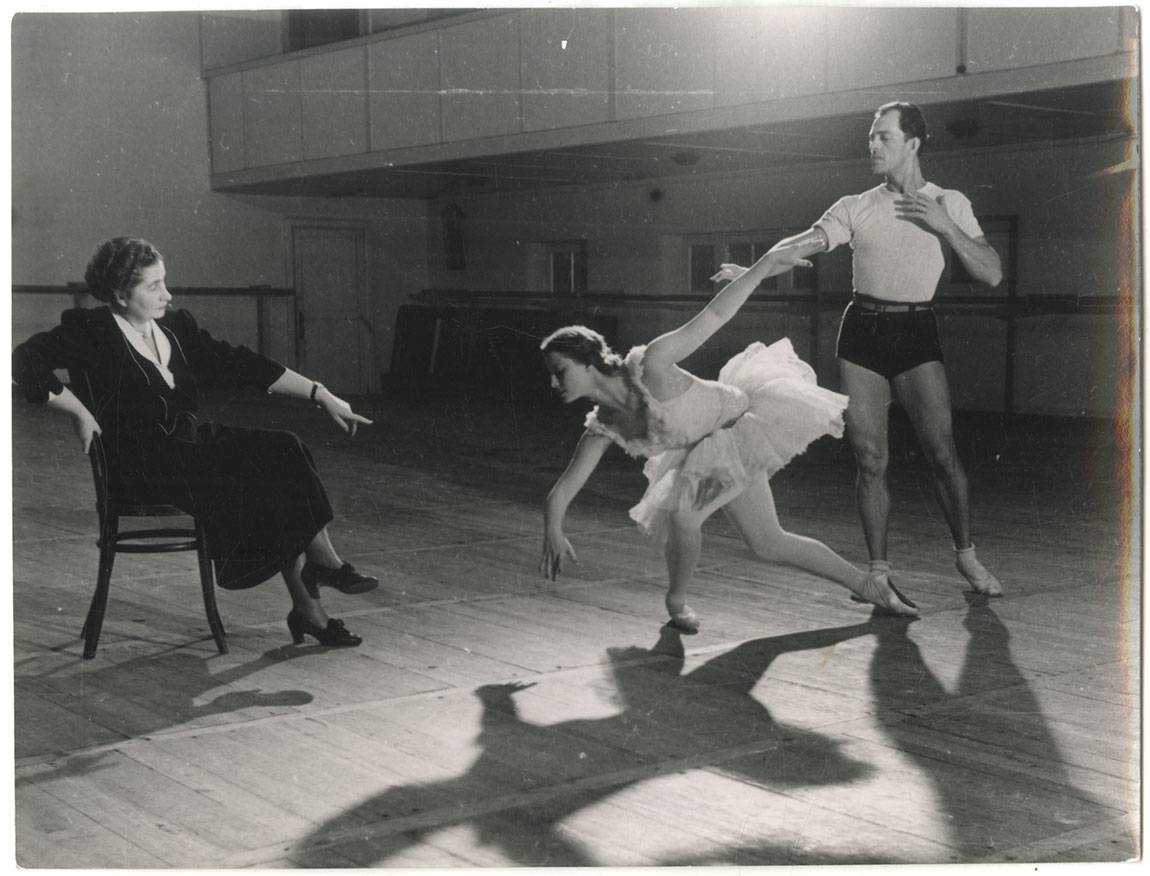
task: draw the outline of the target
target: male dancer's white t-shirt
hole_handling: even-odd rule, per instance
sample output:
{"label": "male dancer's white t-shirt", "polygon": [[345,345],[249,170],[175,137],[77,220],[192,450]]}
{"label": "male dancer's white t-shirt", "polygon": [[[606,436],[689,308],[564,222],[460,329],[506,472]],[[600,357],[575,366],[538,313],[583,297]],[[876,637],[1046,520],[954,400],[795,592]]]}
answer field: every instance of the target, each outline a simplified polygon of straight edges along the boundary
{"label": "male dancer's white t-shirt", "polygon": [[[896,217],[894,203],[904,195],[887,189],[885,184],[859,194],[840,198],[813,226],[823,230],[829,241],[828,251],[848,241],[852,247],[853,286],[855,293],[885,300],[901,302],[926,302],[933,297],[945,263],[941,239],[933,232],[911,221]],[[983,237],[983,232],[973,213],[970,201],[959,191],[946,190],[928,181],[918,191],[934,199],[945,195],[943,204],[948,213],[962,231],[972,238]]]}

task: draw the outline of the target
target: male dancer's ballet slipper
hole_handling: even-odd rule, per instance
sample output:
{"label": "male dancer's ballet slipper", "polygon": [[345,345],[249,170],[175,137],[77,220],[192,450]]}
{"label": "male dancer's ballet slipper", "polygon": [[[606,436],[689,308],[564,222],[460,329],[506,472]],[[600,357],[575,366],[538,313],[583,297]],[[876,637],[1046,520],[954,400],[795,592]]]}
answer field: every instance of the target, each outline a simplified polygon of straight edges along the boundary
{"label": "male dancer's ballet slipper", "polygon": [[956,567],[977,594],[989,597],[1000,597],[1004,595],[1003,587],[996,577],[983,568],[984,575],[971,574],[963,570],[962,566],[956,562]]}
{"label": "male dancer's ballet slipper", "polygon": [[956,552],[956,569],[967,581],[975,592],[981,595],[989,597],[999,597],[1003,595],[1003,587],[999,580],[982,565],[974,555],[974,545],[970,547]]}
{"label": "male dancer's ballet slipper", "polygon": [[700,624],[697,616],[693,609],[684,604],[678,608],[673,607],[668,599],[667,607],[670,617],[667,625],[673,629],[686,634],[694,634],[698,632]]}
{"label": "male dancer's ballet slipper", "polygon": [[852,587],[852,601],[874,605],[896,615],[908,617],[918,617],[919,613],[916,604],[897,589],[887,575],[870,573],[857,590]]}

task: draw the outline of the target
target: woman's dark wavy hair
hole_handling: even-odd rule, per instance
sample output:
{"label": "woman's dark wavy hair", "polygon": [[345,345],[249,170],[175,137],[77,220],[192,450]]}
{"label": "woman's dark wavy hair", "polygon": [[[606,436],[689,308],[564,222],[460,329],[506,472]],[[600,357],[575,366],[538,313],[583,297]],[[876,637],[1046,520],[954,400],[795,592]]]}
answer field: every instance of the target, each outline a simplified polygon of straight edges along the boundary
{"label": "woman's dark wavy hair", "polygon": [[141,238],[117,237],[106,241],[99,246],[87,266],[84,277],[90,295],[103,302],[111,304],[117,293],[127,292],[140,281],[141,274],[147,268],[163,260],[162,254],[149,242]]}
{"label": "woman's dark wavy hair", "polygon": [[876,119],[890,111],[897,111],[899,115],[899,127],[906,138],[916,137],[920,142],[918,153],[921,154],[925,151],[928,141],[927,125],[922,110],[915,104],[904,101],[893,101],[880,106],[874,115]]}
{"label": "woman's dark wavy hair", "polygon": [[623,370],[623,359],[610,348],[601,334],[585,326],[579,325],[570,325],[557,330],[542,341],[540,348],[544,355],[554,353],[565,356],[583,365],[591,365],[605,375],[615,375]]}

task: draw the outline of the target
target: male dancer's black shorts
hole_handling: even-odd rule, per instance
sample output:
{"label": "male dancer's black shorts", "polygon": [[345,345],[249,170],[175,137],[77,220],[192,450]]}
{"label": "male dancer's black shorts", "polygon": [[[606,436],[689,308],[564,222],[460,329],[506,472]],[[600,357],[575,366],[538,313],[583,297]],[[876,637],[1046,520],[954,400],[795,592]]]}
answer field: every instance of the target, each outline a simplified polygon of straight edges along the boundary
{"label": "male dancer's black shorts", "polygon": [[943,360],[936,319],[930,304],[899,304],[856,296],[846,308],[841,321],[836,350],[836,356],[890,379],[926,362]]}

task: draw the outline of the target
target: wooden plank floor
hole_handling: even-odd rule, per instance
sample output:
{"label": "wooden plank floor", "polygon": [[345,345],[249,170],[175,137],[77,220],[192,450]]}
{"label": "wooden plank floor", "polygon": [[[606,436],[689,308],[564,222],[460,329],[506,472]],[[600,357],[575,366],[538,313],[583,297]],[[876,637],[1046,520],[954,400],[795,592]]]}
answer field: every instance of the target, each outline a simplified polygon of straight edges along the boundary
{"label": "wooden plank floor", "polygon": [[[1139,855],[1140,610],[1137,579],[1126,562],[1115,444],[1104,429],[1075,424],[960,418],[960,439],[972,484],[979,552],[1004,580],[1009,596],[992,602],[963,593],[941,519],[912,442],[896,440],[892,553],[900,583],[924,609],[915,623],[873,615],[832,584],[793,569],[753,562],[722,520],[712,521],[692,602],[704,620],[700,635],[682,637],[662,627],[663,567],[659,551],[630,526],[625,510],[641,491],[640,465],[612,454],[572,510],[568,530],[581,559],[557,584],[539,580],[540,504],[578,435],[581,412],[545,402],[409,397],[396,393],[363,402],[377,423],[352,443],[303,406],[247,397],[215,404],[225,422],[296,428],[313,446],[338,513],[332,536],[347,558],[381,577],[380,589],[360,597],[328,594],[328,609],[366,639],[357,650],[290,645],[282,583],[219,595],[231,653],[216,655],[199,603],[194,566],[186,556],[119,557],[99,655],[82,662],[78,637],[96,571],[95,518],[89,470],[65,424],[17,401],[13,413],[15,861],[25,867],[388,867],[738,865],[1129,861]],[[785,526],[823,539],[857,563],[864,553],[852,499],[853,465],[841,441],[818,444],[774,481]]]}

